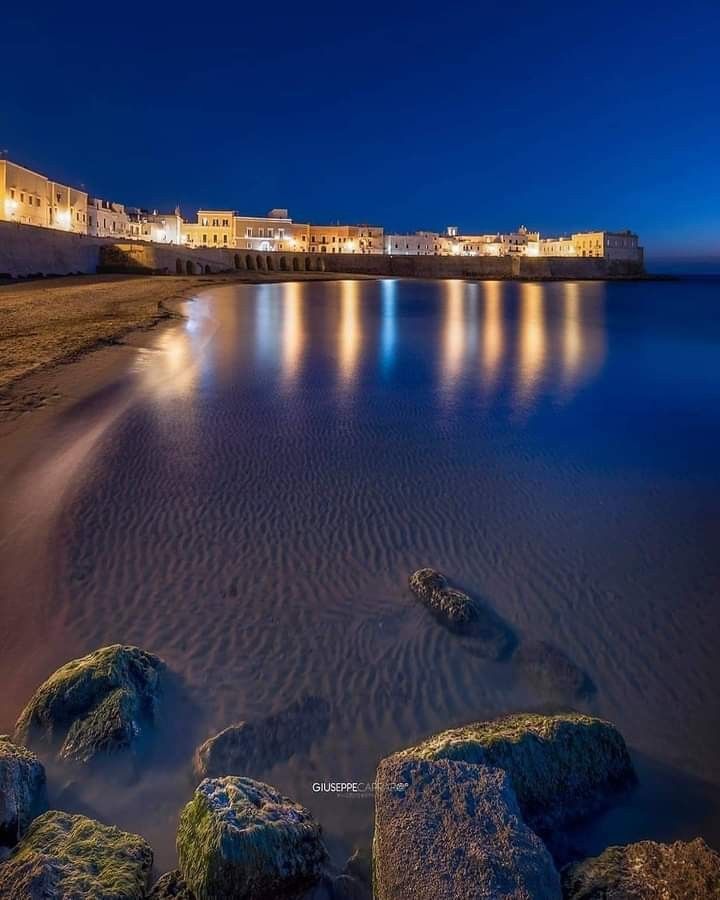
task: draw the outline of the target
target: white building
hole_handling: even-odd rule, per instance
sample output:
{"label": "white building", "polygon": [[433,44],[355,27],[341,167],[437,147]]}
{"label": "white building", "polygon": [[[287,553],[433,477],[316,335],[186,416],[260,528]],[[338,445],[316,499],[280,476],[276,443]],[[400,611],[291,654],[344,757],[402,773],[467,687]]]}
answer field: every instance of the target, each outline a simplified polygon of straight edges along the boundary
{"label": "white building", "polygon": [[159,243],[180,244],[182,239],[182,225],[183,221],[178,209],[171,213],[161,213],[156,210],[151,211],[129,206],[126,210],[129,219],[128,236],[136,240],[141,240]]}
{"label": "white building", "polygon": [[422,231],[412,234],[385,234],[385,252],[389,255],[436,255],[439,251],[438,242],[439,234],[435,232]]}
{"label": "white building", "polygon": [[128,237],[130,220],[123,204],[117,203],[96,198],[89,198],[88,203],[88,235],[102,237]]}

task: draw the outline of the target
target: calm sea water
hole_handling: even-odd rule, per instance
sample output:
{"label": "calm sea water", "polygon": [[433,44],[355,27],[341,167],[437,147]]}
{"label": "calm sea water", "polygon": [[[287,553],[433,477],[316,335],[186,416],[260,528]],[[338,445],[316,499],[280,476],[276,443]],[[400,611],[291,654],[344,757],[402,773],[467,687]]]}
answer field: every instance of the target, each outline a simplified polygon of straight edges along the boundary
{"label": "calm sea water", "polygon": [[[33,672],[47,673],[62,660],[115,640],[139,644],[164,656],[178,680],[152,765],[121,790],[106,780],[73,789],[62,801],[149,836],[163,865],[172,865],[175,816],[192,789],[188,761],[195,743],[232,722],[276,711],[309,692],[326,697],[332,708],[331,730],[307,751],[257,774],[310,807],[323,823],[338,858],[370,835],[373,801],[316,794],[315,781],[370,781],[379,757],[444,726],[519,709],[578,708],[613,720],[627,737],[641,774],[641,787],[631,800],[576,839],[584,851],[640,837],[666,839],[701,834],[720,847],[720,660],[720,286],[717,281],[525,284],[384,280],[220,287],[186,304],[186,320],[142,339],[125,371],[61,415],[51,440],[12,471],[2,493],[34,514],[30,526],[9,531],[2,548],[3,576],[19,634],[35,621],[48,633],[35,647],[6,640],[0,674],[11,678],[31,655]],[[543,639],[564,650],[593,679],[598,692],[587,702],[549,696],[508,663],[477,658],[414,604],[406,588],[407,575],[422,564],[436,566],[499,613],[522,642]],[[3,701],[3,727],[8,728],[26,698],[13,688]]]}

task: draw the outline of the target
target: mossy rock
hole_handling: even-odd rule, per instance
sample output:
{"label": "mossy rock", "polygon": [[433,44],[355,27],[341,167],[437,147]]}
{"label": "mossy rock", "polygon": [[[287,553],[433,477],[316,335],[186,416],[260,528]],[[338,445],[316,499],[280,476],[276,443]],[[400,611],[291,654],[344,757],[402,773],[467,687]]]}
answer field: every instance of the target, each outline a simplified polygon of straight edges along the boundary
{"label": "mossy rock", "polygon": [[619,793],[635,783],[636,776],[624,739],[612,724],[596,718],[574,713],[554,715],[521,714],[473,724],[439,733],[417,745],[400,752],[399,756],[434,760],[447,759],[502,768],[509,775],[525,818],[531,827],[542,832],[568,825],[602,809]]}
{"label": "mossy rock", "polygon": [[198,779],[234,774],[254,776],[280,762],[286,761],[297,753],[307,752],[315,741],[326,733],[330,719],[330,707],[325,699],[314,696],[306,696],[278,713],[230,726],[206,741],[196,750],[193,761],[193,770]]}
{"label": "mossy rock", "polygon": [[563,872],[563,887],[566,900],[658,900],[662,898],[682,900],[708,900],[720,897],[720,855],[709,847],[701,838],[691,841],[662,844],[649,841],[608,848],[599,856],[568,867]]}
{"label": "mossy rock", "polygon": [[0,896],[20,900],[47,900],[52,897],[68,900],[140,900],[145,897],[153,860],[152,850],[142,838],[79,815],[50,811],[35,819],[9,859],[0,866]]}
{"label": "mossy rock", "polygon": [[47,809],[46,780],[44,767],[33,752],[15,743],[6,735],[0,735],[0,845],[13,847],[26,830],[33,818]]}
{"label": "mossy rock", "polygon": [[487,659],[498,660],[505,658],[511,653],[516,643],[515,635],[508,625],[492,610],[462,591],[450,586],[445,576],[431,568],[421,568],[409,577],[409,586],[414,595],[425,605],[436,619],[450,631],[471,639],[464,647],[472,653]]}
{"label": "mossy rock", "polygon": [[188,887],[198,900],[220,900],[231,897],[241,900],[271,900],[290,896],[312,886],[321,876],[327,857],[320,827],[304,807],[282,796],[271,786],[244,777],[227,777],[203,780],[181,813],[177,836],[179,867]]}
{"label": "mossy rock", "polygon": [[157,657],[139,648],[117,644],[102,648],[84,657],[69,662],[56,671],[35,693],[17,721],[15,736],[20,742],[34,745],[40,743],[58,748],[58,755],[61,759],[88,762],[98,755],[117,752],[131,747],[154,721],[160,688],[160,676],[165,664]]}
{"label": "mossy rock", "polygon": [[382,761],[376,775],[374,844],[373,849],[373,896],[378,900],[475,898],[479,900],[561,900],[560,879],[545,844],[523,821],[517,799],[506,773],[499,769],[446,760],[403,759],[396,756]]}

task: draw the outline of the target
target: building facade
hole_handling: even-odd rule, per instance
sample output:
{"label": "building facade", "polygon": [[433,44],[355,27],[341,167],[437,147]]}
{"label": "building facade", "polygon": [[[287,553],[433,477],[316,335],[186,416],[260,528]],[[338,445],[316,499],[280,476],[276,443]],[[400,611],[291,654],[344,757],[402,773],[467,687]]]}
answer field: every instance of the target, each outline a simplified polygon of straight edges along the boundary
{"label": "building facade", "polygon": [[173,213],[161,213],[156,210],[152,211],[134,207],[128,207],[126,211],[128,218],[128,236],[132,239],[161,243],[180,244],[182,239],[182,232],[183,220],[177,208]]}
{"label": "building facade", "polygon": [[385,234],[385,253],[389,255],[436,255],[439,251],[438,239],[440,234],[433,232],[422,231],[412,234]]}
{"label": "building facade", "polygon": [[0,195],[2,202],[0,209],[0,219],[22,224],[53,228],[81,234],[87,234],[87,192],[49,180],[46,176],[7,160],[0,160]]}
{"label": "building facade", "polygon": [[619,232],[601,231],[578,233],[573,234],[572,238],[577,256],[604,257],[608,259],[639,261],[642,256],[642,248],[640,248],[638,235],[627,230]]}
{"label": "building facade", "polygon": [[128,238],[130,221],[123,204],[107,201],[97,198],[89,198],[88,203],[87,223],[88,227],[87,233],[92,236],[103,237],[119,237]]}

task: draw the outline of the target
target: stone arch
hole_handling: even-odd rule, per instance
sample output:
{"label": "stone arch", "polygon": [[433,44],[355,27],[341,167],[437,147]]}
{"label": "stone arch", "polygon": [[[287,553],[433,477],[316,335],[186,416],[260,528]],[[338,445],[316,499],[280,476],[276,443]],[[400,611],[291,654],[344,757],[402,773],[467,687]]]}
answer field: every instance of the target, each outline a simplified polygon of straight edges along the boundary
{"label": "stone arch", "polygon": [[195,274],[195,268],[193,263],[191,260],[187,260],[185,266],[186,272],[189,276]]}
{"label": "stone arch", "polygon": [[234,268],[237,270],[241,269],[241,264],[240,255],[235,253],[234,258]]}
{"label": "stone arch", "polygon": [[292,270],[296,272],[300,270],[300,262],[297,256],[292,257]]}
{"label": "stone arch", "polygon": [[279,260],[279,269],[282,271],[288,271],[288,264],[287,259],[285,256],[281,256]]}
{"label": "stone arch", "polygon": [[204,268],[205,275],[206,274],[210,274],[211,272],[211,268],[209,264],[206,264]]}
{"label": "stone arch", "polygon": [[275,270],[274,269],[274,263],[272,257],[268,256],[266,258],[266,266],[269,271]]}
{"label": "stone arch", "polygon": [[315,270],[318,271],[324,271],[324,260],[320,257],[318,257],[315,262]]}
{"label": "stone arch", "polygon": [[246,254],[246,268],[249,270],[254,270],[255,268],[255,264],[253,258],[250,254]]}
{"label": "stone arch", "polygon": [[305,271],[311,271],[312,267],[312,262],[310,258],[311,257],[306,257],[305,260]]}
{"label": "stone arch", "polygon": [[181,275],[183,274],[183,265],[181,259],[177,258],[176,261],[175,268],[176,274]]}
{"label": "stone arch", "polygon": [[263,260],[259,253],[256,257],[256,266],[258,270],[261,270],[265,268],[263,264]]}

